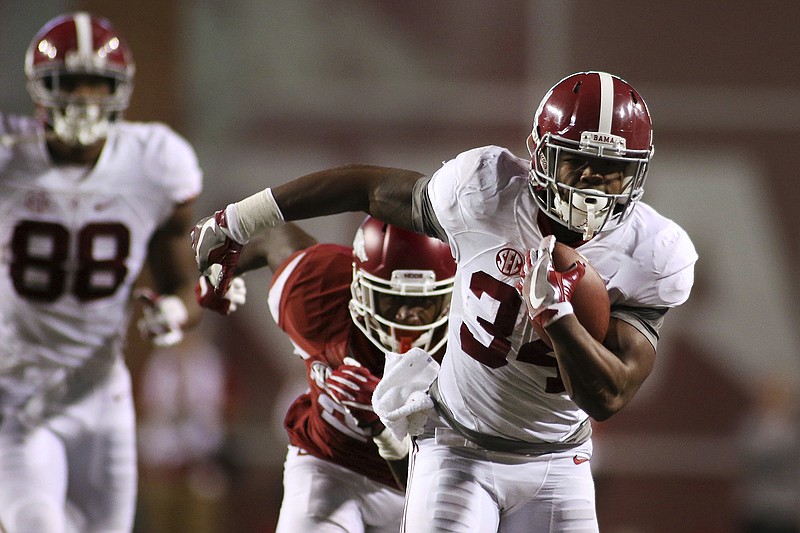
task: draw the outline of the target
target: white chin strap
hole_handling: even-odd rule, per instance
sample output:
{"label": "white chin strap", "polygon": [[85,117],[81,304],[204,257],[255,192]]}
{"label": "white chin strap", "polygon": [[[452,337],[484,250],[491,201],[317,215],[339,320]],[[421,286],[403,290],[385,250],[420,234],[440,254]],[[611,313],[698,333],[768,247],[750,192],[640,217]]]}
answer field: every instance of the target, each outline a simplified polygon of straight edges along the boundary
{"label": "white chin strap", "polygon": [[592,238],[602,226],[611,203],[610,199],[600,196],[596,196],[591,193],[602,194],[602,192],[594,189],[571,190],[571,203],[564,202],[559,195],[555,195],[555,207],[560,218],[575,228],[582,228],[584,241]]}
{"label": "white chin strap", "polygon": [[52,109],[52,120],[54,131],[58,138],[68,144],[88,146],[94,144],[107,136],[110,125],[109,117],[103,114],[99,105],[95,104],[69,104],[63,111],[58,109]]}

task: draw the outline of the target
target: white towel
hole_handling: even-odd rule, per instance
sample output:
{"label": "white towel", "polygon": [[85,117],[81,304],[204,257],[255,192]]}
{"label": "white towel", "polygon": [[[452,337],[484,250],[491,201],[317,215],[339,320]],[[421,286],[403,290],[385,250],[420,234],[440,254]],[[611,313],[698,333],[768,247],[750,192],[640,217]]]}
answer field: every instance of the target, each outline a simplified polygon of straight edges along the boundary
{"label": "white towel", "polygon": [[387,353],[383,377],[375,389],[372,401],[374,410],[384,424],[398,440],[404,439],[407,434],[413,436],[421,434],[428,417],[434,407],[433,399],[426,393],[439,372],[439,365],[430,355],[420,348],[413,348],[405,353]]}

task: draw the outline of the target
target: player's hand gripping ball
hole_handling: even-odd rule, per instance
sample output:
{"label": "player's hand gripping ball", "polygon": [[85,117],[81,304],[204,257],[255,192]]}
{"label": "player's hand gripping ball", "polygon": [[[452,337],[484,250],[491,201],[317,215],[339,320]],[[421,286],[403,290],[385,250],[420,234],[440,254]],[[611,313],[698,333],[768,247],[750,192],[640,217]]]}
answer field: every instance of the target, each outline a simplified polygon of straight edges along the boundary
{"label": "player's hand gripping ball", "polygon": [[610,304],[607,290],[604,281],[587,260],[573,248],[558,242],[552,236],[544,238],[538,250],[532,250],[528,257],[520,292],[526,304],[533,327],[537,334],[548,346],[553,347],[544,327],[552,322],[572,312],[587,331],[597,340],[602,342],[607,332],[610,316]]}

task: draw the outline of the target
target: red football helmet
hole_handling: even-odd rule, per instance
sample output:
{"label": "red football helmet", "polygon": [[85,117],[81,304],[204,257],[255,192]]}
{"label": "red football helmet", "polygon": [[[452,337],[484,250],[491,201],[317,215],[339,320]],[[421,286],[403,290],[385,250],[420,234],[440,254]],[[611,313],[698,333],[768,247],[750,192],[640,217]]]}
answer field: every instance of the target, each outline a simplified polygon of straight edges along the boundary
{"label": "red football helmet", "polygon": [[419,347],[433,354],[443,346],[447,337],[447,323],[456,267],[448,245],[438,240],[391,225],[368,216],[357,230],[353,245],[353,277],[350,306],[351,315],[357,327],[381,350],[402,353],[414,347]]}
{"label": "red football helmet", "polygon": [[[43,108],[46,122],[50,124],[58,137],[69,144],[90,145],[105,137],[110,123],[119,118],[128,105],[132,91],[135,68],[131,52],[119,34],[114,30],[109,21],[84,12],[75,12],[56,17],[44,25],[34,37],[27,50],[25,60],[25,70],[28,90],[34,103]],[[108,81],[111,93],[107,96],[89,97],[72,95],[65,80],[70,76],[78,75],[97,77]]]}
{"label": "red football helmet", "polygon": [[[599,232],[616,228],[628,218],[642,195],[646,175],[653,152],[651,118],[645,102],[635,89],[619,77],[603,72],[583,72],[571,75],[558,82],[543,98],[534,116],[532,132],[528,139],[528,148],[531,155],[531,187],[537,204],[550,218],[589,239]],[[596,189],[574,187],[559,180],[558,167],[563,158],[575,156],[597,161],[602,165],[613,165],[624,170],[621,193],[611,194]]]}

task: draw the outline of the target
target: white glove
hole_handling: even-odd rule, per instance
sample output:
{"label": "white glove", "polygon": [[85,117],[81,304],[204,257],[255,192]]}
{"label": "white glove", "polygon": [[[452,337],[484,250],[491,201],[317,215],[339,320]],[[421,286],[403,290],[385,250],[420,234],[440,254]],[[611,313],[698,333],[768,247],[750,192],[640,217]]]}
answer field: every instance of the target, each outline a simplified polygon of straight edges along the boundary
{"label": "white glove", "polygon": [[188,319],[188,312],[184,303],[179,297],[172,295],[161,296],[148,289],[138,289],[134,295],[143,303],[143,316],[137,324],[141,335],[157,346],[166,347],[175,345],[183,340],[183,329]]}
{"label": "white glove", "polygon": [[[234,277],[235,268],[239,261],[242,248],[246,240],[238,241],[234,238],[234,234],[228,226],[227,209],[216,212],[213,216],[204,218],[195,225],[191,232],[191,244],[199,270],[205,276],[214,276],[212,283],[215,293],[222,298],[227,292],[229,285]],[[212,272],[211,267],[217,263],[221,267]],[[232,205],[231,209],[234,214],[235,210]],[[231,220],[236,220],[235,215]]]}
{"label": "white glove", "polygon": [[573,286],[577,284],[585,273],[585,264],[579,261],[571,268],[564,272],[555,271],[552,255],[557,240],[551,235],[542,239],[537,250],[530,250],[524,267],[522,284],[518,288],[528,310],[529,317],[544,327],[557,320],[574,312],[570,302],[573,291]]}
{"label": "white glove", "polygon": [[375,389],[372,400],[374,410],[384,424],[398,440],[402,441],[407,434],[413,436],[421,434],[428,417],[435,406],[427,391],[438,374],[439,364],[421,348],[413,348],[403,354],[387,352],[383,377]]}

